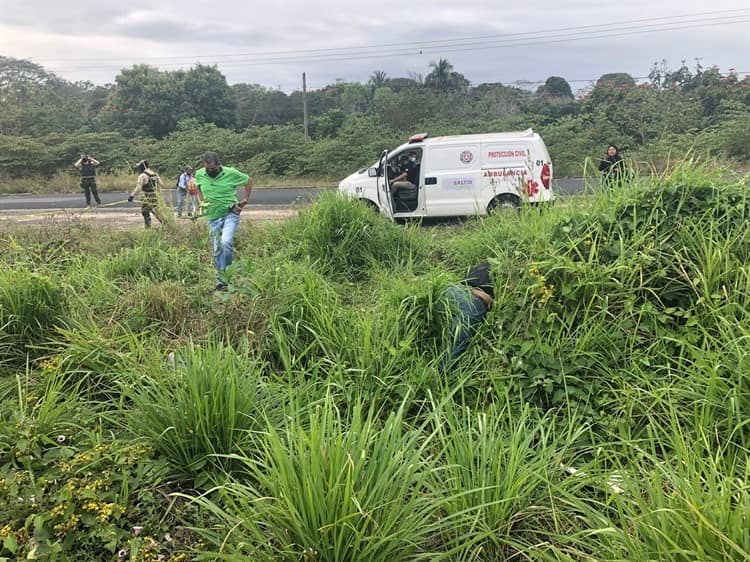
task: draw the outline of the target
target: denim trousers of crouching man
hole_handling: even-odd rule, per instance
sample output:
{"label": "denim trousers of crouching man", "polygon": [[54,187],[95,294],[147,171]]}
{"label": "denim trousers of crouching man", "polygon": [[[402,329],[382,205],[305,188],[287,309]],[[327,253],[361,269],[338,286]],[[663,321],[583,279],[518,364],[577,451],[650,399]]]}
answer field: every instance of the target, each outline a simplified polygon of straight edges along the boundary
{"label": "denim trousers of crouching man", "polygon": [[230,211],[228,214],[220,218],[208,220],[209,232],[213,253],[213,260],[214,266],[217,271],[217,278],[219,282],[223,282],[222,274],[227,267],[232,264],[233,254],[233,240],[240,221],[240,216]]}
{"label": "denim trousers of crouching man", "polygon": [[453,285],[446,288],[444,292],[445,300],[451,314],[451,319],[449,336],[450,340],[450,347],[441,362],[440,368],[442,372],[465,351],[478,326],[484,319],[487,309],[483,301],[472,293],[468,287]]}

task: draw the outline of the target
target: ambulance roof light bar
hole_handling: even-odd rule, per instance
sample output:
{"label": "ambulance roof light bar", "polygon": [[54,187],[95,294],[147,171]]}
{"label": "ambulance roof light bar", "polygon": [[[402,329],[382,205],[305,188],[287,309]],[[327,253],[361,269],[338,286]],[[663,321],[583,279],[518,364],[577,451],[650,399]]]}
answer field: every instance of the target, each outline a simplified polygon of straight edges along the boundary
{"label": "ambulance roof light bar", "polygon": [[419,133],[421,134],[416,134],[411,136],[408,140],[408,144],[412,144],[421,142],[429,136],[429,134],[427,133]]}

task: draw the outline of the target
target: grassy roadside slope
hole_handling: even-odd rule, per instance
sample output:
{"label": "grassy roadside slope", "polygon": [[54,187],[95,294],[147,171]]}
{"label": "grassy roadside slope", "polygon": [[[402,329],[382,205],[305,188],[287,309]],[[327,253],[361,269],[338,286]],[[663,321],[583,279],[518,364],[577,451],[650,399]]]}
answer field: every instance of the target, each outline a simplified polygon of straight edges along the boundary
{"label": "grassy roadside slope", "polygon": [[[566,205],[430,227],[393,225],[360,205],[328,192],[294,218],[279,224],[244,224],[236,241],[237,257],[227,295],[214,295],[204,228],[135,232],[95,231],[81,223],[4,230],[1,235],[0,306],[0,496],[0,555],[65,560],[117,559],[146,560],[391,561],[424,560],[750,560],[750,470],[747,447],[750,442],[750,199],[743,179],[686,160],[667,175],[639,179],[629,189],[570,199]],[[444,375],[437,370],[448,336],[443,290],[479,259],[489,259],[497,286],[495,304],[465,355]]]}

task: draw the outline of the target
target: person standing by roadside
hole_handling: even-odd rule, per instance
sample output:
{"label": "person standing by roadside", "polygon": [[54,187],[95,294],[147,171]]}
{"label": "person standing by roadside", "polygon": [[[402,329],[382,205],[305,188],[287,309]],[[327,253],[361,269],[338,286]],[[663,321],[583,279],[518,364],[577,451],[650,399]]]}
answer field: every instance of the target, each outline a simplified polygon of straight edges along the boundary
{"label": "person standing by roadside", "polygon": [[143,192],[141,212],[144,219],[145,228],[151,228],[151,213],[155,216],[160,223],[164,222],[158,209],[158,188],[163,187],[163,182],[157,173],[150,169],[148,161],[142,160],[135,165],[135,170],[138,174],[135,190],[128,196],[128,201],[132,202],[135,196],[141,191]]}
{"label": "person standing by roadside", "polygon": [[98,192],[96,182],[96,169],[101,163],[89,155],[84,153],[79,160],[74,163],[74,167],[78,169],[81,177],[80,184],[85,196],[87,206],[91,206],[91,198],[92,194],[97,205],[102,204]]}
{"label": "person standing by roadside", "polygon": [[[186,166],[179,178],[177,184],[177,216],[178,218],[182,217],[183,209],[188,192],[188,185],[193,176],[193,170],[191,166]],[[192,212],[190,210],[190,200],[188,200],[188,216],[191,216]]]}
{"label": "person standing by roadside", "polygon": [[[240,221],[240,214],[246,205],[251,194],[253,181],[250,176],[234,168],[222,165],[217,152],[207,152],[203,157],[203,167],[195,173],[195,183],[200,192],[200,196],[204,204],[204,214],[207,219],[215,269],[217,274],[216,291],[225,291],[227,287],[223,272],[231,265],[233,258],[233,240]],[[244,198],[238,202],[237,191],[238,187],[244,187]]]}
{"label": "person standing by roadside", "polygon": [[608,146],[606,156],[600,161],[599,170],[602,174],[602,187],[610,187],[614,185],[620,185],[625,176],[624,162],[619,153],[619,149],[616,145],[612,144]]}
{"label": "person standing by roadside", "polygon": [[191,176],[187,183],[188,195],[188,215],[194,218],[201,215],[201,202],[200,193],[194,179],[191,168]]}

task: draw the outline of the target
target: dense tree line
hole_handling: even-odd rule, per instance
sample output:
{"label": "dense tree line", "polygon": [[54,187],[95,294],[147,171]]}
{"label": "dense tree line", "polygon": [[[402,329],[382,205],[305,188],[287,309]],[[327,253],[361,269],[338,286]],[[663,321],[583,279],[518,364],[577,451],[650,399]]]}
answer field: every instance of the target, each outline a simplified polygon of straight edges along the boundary
{"label": "dense tree line", "polygon": [[670,70],[664,62],[653,65],[648,82],[639,84],[627,73],[604,74],[585,94],[576,98],[564,77],[552,76],[534,92],[497,83],[472,84],[444,58],[432,63],[426,76],[390,77],[383,70],[375,70],[366,84],[340,81],[308,93],[311,142],[304,142],[301,91],[287,93],[255,84],[230,84],[215,66],[198,65],[188,70],[165,71],[141,64],[122,70],[111,85],[96,86],[88,82],[68,82],[29,61],[0,57],[0,176],[10,177],[49,175],[66,168],[80,151],[94,152],[107,170],[126,169],[130,163],[146,156],[166,173],[178,171],[185,163],[196,163],[201,153],[210,147],[259,176],[308,176],[336,178],[372,161],[382,148],[395,146],[415,132],[427,131],[434,135],[536,128],[543,134],[559,174],[579,174],[586,156],[599,156],[607,143],[618,143],[639,160],[664,159],[694,147],[701,152],[736,160],[747,159],[750,152],[750,78],[698,65]]}

